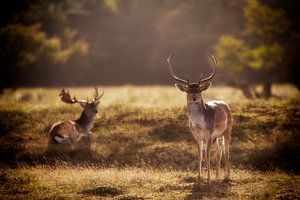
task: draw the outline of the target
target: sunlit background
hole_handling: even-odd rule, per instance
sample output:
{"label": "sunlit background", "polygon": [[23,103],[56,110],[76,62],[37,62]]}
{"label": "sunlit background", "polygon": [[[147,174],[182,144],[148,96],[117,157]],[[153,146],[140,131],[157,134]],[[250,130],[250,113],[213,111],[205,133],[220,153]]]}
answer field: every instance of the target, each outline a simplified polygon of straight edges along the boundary
{"label": "sunlit background", "polygon": [[31,0],[19,1],[1,1],[0,40],[1,44],[0,56],[1,71],[1,89],[24,86],[62,86],[139,84],[143,85],[156,84],[172,84],[166,63],[167,58],[171,52],[175,51],[174,67],[177,74],[183,77],[187,76],[192,80],[197,80],[202,72],[207,75],[211,72],[210,63],[207,53],[215,53],[219,63],[215,84],[225,84],[243,88],[248,87],[252,84],[264,84],[266,88],[274,82],[288,82],[299,86],[297,79],[299,58],[298,51],[300,42],[298,13],[300,7],[296,1],[283,1],[271,0],[267,1],[225,0],[184,1],[174,0],[79,0],[49,1]]}
{"label": "sunlit background", "polygon": [[[0,0],[0,199],[117,199],[121,200],[152,199],[300,199],[300,156],[300,81],[299,77],[300,49],[300,2],[292,0],[74,0]],[[172,61],[175,73],[182,78],[197,82],[201,75],[209,76],[214,67],[208,53],[214,54],[218,62],[212,87],[202,93],[204,102],[214,99],[225,101],[231,109],[233,118],[232,137],[230,147],[231,179],[224,182],[222,170],[220,179],[215,178],[215,156],[212,150],[212,185],[207,184],[206,160],[203,166],[204,178],[198,182],[197,175],[198,162],[197,145],[189,128],[186,95],[175,88],[166,60],[174,50],[175,54]],[[93,99],[95,85],[104,94],[98,107],[98,115],[88,137],[70,145],[52,144],[48,133],[54,123],[78,119],[84,109],[79,105],[62,102],[58,95],[62,87],[81,100]]]}

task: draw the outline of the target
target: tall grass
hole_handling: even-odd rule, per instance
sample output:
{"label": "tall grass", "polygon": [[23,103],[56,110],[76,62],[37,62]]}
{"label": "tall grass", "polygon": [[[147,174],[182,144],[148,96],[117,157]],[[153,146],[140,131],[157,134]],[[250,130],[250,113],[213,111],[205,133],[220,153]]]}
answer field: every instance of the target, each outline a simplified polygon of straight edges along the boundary
{"label": "tall grass", "polygon": [[[220,198],[239,199],[273,199],[300,198],[299,179],[300,159],[299,155],[300,105],[299,93],[295,88],[285,85],[276,85],[273,89],[275,97],[268,100],[259,99],[253,100],[244,99],[240,91],[229,87],[214,87],[203,93],[205,100],[218,99],[226,101],[232,109],[234,118],[233,135],[231,145],[232,181],[226,182],[215,180],[209,188],[203,181],[200,186],[196,183],[197,155],[196,143],[188,130],[185,95],[172,87],[151,86],[137,87],[133,86],[113,87],[98,87],[105,91],[100,106],[100,112],[90,140],[82,141],[71,151],[55,151],[48,147],[48,131],[52,124],[60,120],[73,119],[79,116],[81,109],[79,105],[68,105],[59,101],[59,88],[23,88],[13,91],[8,89],[0,98],[0,199],[39,199],[43,198],[82,199],[112,198],[117,199],[216,199]],[[93,95],[93,88],[70,88],[70,93],[84,99]]]}

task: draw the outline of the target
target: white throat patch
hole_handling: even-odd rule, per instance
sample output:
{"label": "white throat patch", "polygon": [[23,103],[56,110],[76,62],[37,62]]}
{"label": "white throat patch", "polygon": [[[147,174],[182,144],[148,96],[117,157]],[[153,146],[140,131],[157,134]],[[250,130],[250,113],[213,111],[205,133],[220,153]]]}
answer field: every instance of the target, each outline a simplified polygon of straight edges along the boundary
{"label": "white throat patch", "polygon": [[189,117],[190,121],[194,124],[202,124],[204,123],[204,119],[203,112],[200,106],[199,102],[190,102],[188,105]]}

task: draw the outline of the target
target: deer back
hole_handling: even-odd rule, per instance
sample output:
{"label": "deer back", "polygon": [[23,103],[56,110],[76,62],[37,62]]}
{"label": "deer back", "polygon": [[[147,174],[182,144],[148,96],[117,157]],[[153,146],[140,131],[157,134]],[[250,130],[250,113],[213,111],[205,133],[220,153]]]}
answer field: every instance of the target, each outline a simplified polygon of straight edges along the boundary
{"label": "deer back", "polygon": [[87,137],[89,136],[89,132],[86,130],[80,127],[76,122],[72,120],[67,120],[69,121],[59,122],[53,125],[49,132],[50,138],[50,142],[53,143],[62,143],[69,144],[78,142],[82,137]]}

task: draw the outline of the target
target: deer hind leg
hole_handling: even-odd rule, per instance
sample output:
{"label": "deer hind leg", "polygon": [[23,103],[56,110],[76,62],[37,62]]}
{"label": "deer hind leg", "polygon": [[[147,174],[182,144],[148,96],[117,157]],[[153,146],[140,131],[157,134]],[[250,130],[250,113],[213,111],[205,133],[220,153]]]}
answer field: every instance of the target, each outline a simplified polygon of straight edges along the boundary
{"label": "deer hind leg", "polygon": [[225,154],[225,179],[229,179],[230,177],[230,170],[229,153],[229,149],[231,138],[231,128],[227,129],[224,133],[224,137],[225,149],[224,156]]}
{"label": "deer hind leg", "polygon": [[210,154],[212,142],[212,138],[210,136],[207,141],[207,143],[206,147],[207,147],[206,151],[207,157],[206,155],[207,161],[207,166],[208,180],[208,184],[210,184],[210,179],[211,181],[210,174]]}
{"label": "deer hind leg", "polygon": [[198,143],[198,180],[199,184],[202,178],[202,168],[203,152],[203,140],[200,140]]}
{"label": "deer hind leg", "polygon": [[221,145],[219,143],[219,139],[217,139],[214,144],[214,145],[216,149],[216,155],[217,153],[216,160],[216,178],[219,179],[220,175],[220,167],[221,163],[222,151]]}

